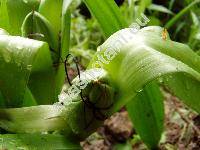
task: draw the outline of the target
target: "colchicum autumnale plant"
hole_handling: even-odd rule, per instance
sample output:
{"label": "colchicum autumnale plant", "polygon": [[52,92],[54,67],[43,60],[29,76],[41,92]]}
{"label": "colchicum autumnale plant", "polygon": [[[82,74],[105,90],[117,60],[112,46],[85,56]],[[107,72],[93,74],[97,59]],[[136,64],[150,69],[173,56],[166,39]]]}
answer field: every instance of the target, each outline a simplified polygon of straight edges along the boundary
{"label": "colchicum autumnale plant", "polygon": [[[127,24],[113,0],[83,0],[99,23],[104,34],[107,39],[98,49],[85,72],[81,72],[80,76],[82,83],[88,83],[81,93],[71,99],[66,96],[64,105],[60,105],[55,107],[54,103],[58,101],[58,96],[64,83],[65,73],[65,69],[63,64],[57,65],[70,53],[69,49],[70,37],[70,16],[76,5],[76,1],[68,0],[1,0],[0,7],[0,107],[0,126],[2,129],[0,137],[3,148],[10,149],[22,148],[27,149],[79,149],[79,141],[85,138],[95,131],[103,122],[107,116],[108,117],[124,106],[128,106],[126,107],[138,133],[149,148],[156,148],[161,136],[163,129],[164,111],[163,98],[159,88],[158,79],[186,104],[200,114],[200,57],[186,45],[172,41],[167,32],[164,39],[163,34],[164,29],[158,26],[152,26],[146,27],[133,34]],[[94,68],[100,54],[104,59],[110,63],[103,63],[102,68]],[[148,2],[146,1],[141,1],[138,14],[143,13]],[[167,27],[171,27],[178,17],[167,23]],[[93,74],[95,71],[95,78],[91,80],[86,74]],[[79,83],[79,77],[76,77],[71,83]]]}

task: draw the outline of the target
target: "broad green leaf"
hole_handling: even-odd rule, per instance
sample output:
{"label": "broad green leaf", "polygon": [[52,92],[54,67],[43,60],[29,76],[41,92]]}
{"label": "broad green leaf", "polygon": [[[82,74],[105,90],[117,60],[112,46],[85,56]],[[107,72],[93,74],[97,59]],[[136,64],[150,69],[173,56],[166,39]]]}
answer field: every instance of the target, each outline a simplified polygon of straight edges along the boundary
{"label": "broad green leaf", "polygon": [[64,109],[64,106],[54,105],[41,105],[39,106],[26,107],[20,108],[0,109],[0,126],[4,129],[11,132],[18,133],[37,133],[47,131],[63,130],[67,129],[67,127],[66,116],[62,114],[62,110]]}
{"label": "broad green leaf", "polygon": [[148,9],[157,11],[170,14],[173,15],[174,13],[172,11],[161,5],[151,4],[148,8]]}
{"label": "broad green leaf", "polygon": [[125,27],[126,25],[126,23],[116,4],[115,5],[114,0],[83,0],[95,18],[96,18],[100,25],[106,37],[108,37],[114,33],[115,32]]}
{"label": "broad green leaf", "polygon": [[23,21],[27,14],[33,10],[36,10],[38,8],[40,1],[36,0],[3,0],[6,1],[7,6],[8,18],[6,16],[6,21],[9,21],[9,27],[5,29],[11,34],[14,35],[21,35],[21,26],[23,22]]}
{"label": "broad green leaf", "polygon": [[[129,116],[131,119],[133,123],[137,133],[139,134],[141,138],[150,149],[158,148],[157,147],[157,143],[158,145],[163,130],[164,120],[164,109],[163,98],[161,94],[156,91],[159,91],[159,87],[158,85],[154,83],[155,84],[150,84],[144,87],[143,92],[138,93],[138,95],[133,99],[135,100],[130,101],[126,106]],[[154,94],[156,93],[157,95]]]}
{"label": "broad green leaf", "polygon": [[[183,82],[183,85],[178,88],[172,89],[175,94],[182,99],[185,103],[198,112],[200,112],[199,99],[196,98],[200,96],[198,91],[194,98],[193,95],[195,92],[200,90],[200,82],[199,84],[200,76],[200,57],[195,53],[186,45],[174,42],[168,38],[163,40],[162,35],[163,29],[159,27],[147,27],[142,29],[137,32],[133,32],[130,28],[122,30],[118,32],[113,35],[101,46],[99,48],[95,58],[91,63],[91,66],[96,66],[97,67],[102,65],[109,73],[112,79],[118,87],[120,92],[119,96],[119,100],[117,100],[115,105],[114,110],[118,110],[120,108],[135,97],[142,88],[150,82],[160,77],[165,76],[169,76],[166,81],[169,83],[173,81],[173,77],[176,77],[177,82]],[[104,57],[104,63],[100,61],[100,56]],[[182,78],[177,78],[180,74]],[[183,90],[188,88],[189,86],[190,90]],[[171,74],[174,75],[171,79]],[[182,90],[183,92],[179,92]]]}
{"label": "broad green leaf", "polygon": [[7,0],[0,0],[0,28],[2,28],[8,30],[9,30],[10,26],[9,25],[9,20],[8,16],[7,5],[6,4]]}
{"label": "broad green leaf", "polygon": [[[55,71],[52,67],[52,62],[50,54],[48,48],[48,51],[42,51],[37,53],[37,60],[36,58],[34,65],[33,63],[33,68],[28,81],[28,86],[33,96],[39,105],[46,104],[52,104],[57,100],[56,89],[55,75]],[[45,64],[44,66],[40,65],[44,63]],[[36,72],[34,69],[37,69]],[[34,66],[38,66],[36,67],[34,68]],[[38,67],[40,68],[37,68]]]}
{"label": "broad green leaf", "polygon": [[55,150],[55,149],[74,150],[79,150],[80,148],[80,146],[78,142],[72,141],[69,137],[61,136],[63,135],[45,134],[3,134],[5,135],[0,135],[0,144],[2,149],[17,150],[15,149],[31,150],[50,149]]}
{"label": "broad green leaf", "polygon": [[24,38],[20,37],[5,35],[0,35],[0,76],[0,84],[1,82],[0,90],[4,98],[5,102],[8,107],[18,107],[22,106],[24,97],[25,91],[27,87],[27,84],[38,103],[39,104],[47,104],[55,100],[53,73],[52,66],[52,62],[50,56],[48,45],[42,42]]}
{"label": "broad green leaf", "polygon": [[182,74],[178,74],[176,75],[172,75],[164,78],[164,83],[169,87],[170,87],[172,93],[176,95],[178,97],[186,104],[197,112],[200,113],[200,105],[199,100],[200,95],[198,91],[199,91],[200,87],[200,84],[194,79],[190,78],[190,76],[185,75],[183,76]]}
{"label": "broad green leaf", "polygon": [[61,31],[61,22],[62,10],[63,0],[41,0],[41,2],[38,10],[40,14],[41,13],[46,19],[47,17],[47,21],[48,19],[52,25],[54,29],[55,33],[57,33],[57,36],[58,38]]}

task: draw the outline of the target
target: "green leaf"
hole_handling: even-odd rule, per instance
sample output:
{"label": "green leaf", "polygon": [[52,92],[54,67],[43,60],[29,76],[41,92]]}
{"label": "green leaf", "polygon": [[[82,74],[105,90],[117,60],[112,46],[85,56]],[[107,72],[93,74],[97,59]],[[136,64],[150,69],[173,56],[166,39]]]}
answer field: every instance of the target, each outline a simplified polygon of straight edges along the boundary
{"label": "green leaf", "polygon": [[75,142],[66,137],[61,135],[45,134],[3,134],[5,135],[0,135],[0,147],[3,149],[15,150],[18,149],[28,150],[32,149],[36,150],[45,149],[56,149],[75,150],[79,150],[80,148],[80,146],[78,142]]}
{"label": "green leaf", "polygon": [[8,1],[4,0],[0,0],[0,28],[3,28],[7,30],[10,28],[9,23],[8,14],[6,2]]}
{"label": "green leaf", "polygon": [[199,99],[200,95],[199,93],[200,87],[200,83],[196,82],[196,80],[186,75],[179,74],[175,75],[172,75],[164,78],[164,83],[169,87],[170,87],[172,93],[178,97],[186,104],[198,113],[200,113],[200,106]]}
{"label": "green leaf", "polygon": [[114,33],[115,32],[125,27],[126,25],[126,23],[123,17],[114,1],[115,0],[83,0],[95,18],[96,18],[100,25],[106,37],[108,37]]}
{"label": "green leaf", "polygon": [[188,45],[192,48],[196,50],[197,49],[199,49],[200,33],[200,22],[198,18],[198,15],[196,14],[192,11],[191,12],[191,16],[193,23],[193,25],[191,27],[190,34],[188,42]]}
{"label": "green leaf", "polygon": [[[52,62],[50,54],[49,49],[46,51],[39,51],[36,56],[37,56],[33,65],[32,71],[29,77],[28,84],[29,89],[31,90],[32,94],[39,105],[52,104],[57,100],[56,89],[55,75],[55,71],[53,67],[52,66]],[[48,47],[49,46],[45,47],[48,48]],[[41,65],[44,64],[46,65]]]}
{"label": "green leaf", "polygon": [[13,0],[4,0],[2,1],[6,1],[7,7],[7,13],[6,15],[6,11],[4,12],[6,16],[7,16],[8,13],[8,17],[5,18],[5,22],[6,21],[10,22],[6,24],[8,24],[6,30],[13,35],[21,35],[21,26],[23,22],[23,21],[27,14],[33,10],[36,10],[38,8],[40,1],[36,0]]}
{"label": "green leaf", "polygon": [[171,27],[182,17],[189,11],[198,3],[200,2],[200,0],[195,0],[191,3],[177,14],[170,20],[166,23],[165,28],[169,29]]}
{"label": "green leaf", "polygon": [[46,20],[49,20],[53,27],[55,32],[57,35],[58,38],[59,36],[59,34],[61,30],[61,22],[62,10],[63,0],[42,0],[41,2],[38,10],[40,14],[41,14],[46,18],[48,19]]}
{"label": "green leaf", "polygon": [[37,104],[36,100],[35,99],[30,90],[30,89],[27,88],[25,92],[22,106],[36,106]]}
{"label": "green leaf", "polygon": [[139,2],[139,6],[137,11],[136,14],[136,18],[140,19],[140,15],[143,13],[145,13],[146,8],[147,8],[151,5],[152,1],[153,0],[140,0]]}
{"label": "green leaf", "polygon": [[156,91],[159,91],[159,87],[158,85],[154,83],[155,84],[150,84],[144,87],[143,92],[141,92],[133,99],[135,100],[130,101],[126,106],[129,116],[131,119],[133,123],[137,133],[139,134],[141,138],[147,146],[151,149],[157,148],[157,146],[162,134],[164,121],[164,109],[163,98],[161,94]]}
{"label": "green leaf", "polygon": [[[70,35],[71,19],[71,15],[70,6],[72,2],[72,0],[63,0],[62,12],[61,29],[61,50],[59,56],[61,56],[62,59],[66,59],[65,58],[69,52],[70,40]],[[63,65],[59,65],[57,69],[56,80],[56,91],[57,95],[60,94],[62,87],[64,83],[65,77],[65,70]]]}
{"label": "green leaf", "polygon": [[70,128],[67,125],[66,118],[66,114],[62,114],[62,110],[64,109],[64,106],[54,105],[41,105],[39,106],[26,107],[20,108],[0,109],[0,126],[4,129],[11,132],[18,133],[38,133],[48,131],[62,130]]}
{"label": "green leaf", "polygon": [[47,104],[55,100],[54,81],[53,77],[54,73],[52,69],[52,63],[49,51],[48,45],[42,42],[24,38],[20,37],[11,36],[5,35],[0,35],[0,76],[0,90],[4,98],[5,102],[8,107],[18,107],[22,106],[24,97],[25,91],[27,87],[27,84],[35,98],[39,104]]}
{"label": "green leaf", "polygon": [[[84,138],[88,136],[93,132],[103,123],[103,119],[95,119],[93,112],[94,110],[87,106],[87,108],[85,104],[81,98],[78,94],[74,95],[70,92],[74,87],[78,88],[83,87],[79,83],[79,79],[78,77],[73,80],[73,87],[69,89],[68,94],[62,95],[62,101],[64,105],[57,103],[53,105],[45,105],[28,107],[18,108],[4,109],[0,109],[0,127],[8,131],[16,133],[34,133],[52,131],[59,131],[64,130],[67,135],[77,135]],[[84,94],[87,93],[89,94],[89,99],[91,99],[91,102],[97,104],[94,106],[105,108],[109,106],[113,103],[114,99],[114,88],[110,86],[110,82],[108,74],[104,70],[100,69],[91,69],[81,74],[81,82],[87,86],[83,91]],[[107,117],[109,108],[102,111],[100,112]],[[85,122],[85,117],[87,118],[87,122]],[[95,83],[95,81],[99,81],[99,83]],[[98,84],[102,82],[104,84]],[[95,112],[99,114],[99,111]],[[86,111],[83,110],[86,109]]]}
{"label": "green leaf", "polygon": [[147,25],[150,26],[160,26],[162,24],[160,20],[156,17],[152,16],[151,16],[149,17],[148,17],[150,21],[149,21]]}
{"label": "green leaf", "polygon": [[197,14],[194,13],[196,12],[191,11],[191,16],[194,26],[198,26],[200,23],[199,19],[198,18]]}
{"label": "green leaf", "polygon": [[70,38],[70,30],[71,18],[70,5],[72,2],[72,0],[63,0],[62,15],[61,34],[61,48],[62,52],[61,56],[64,57],[66,57],[69,52]]}
{"label": "green leaf", "polygon": [[151,4],[148,8],[148,9],[157,11],[169,14],[173,15],[174,13],[172,11],[161,5]]}
{"label": "green leaf", "polygon": [[[71,17],[70,6],[72,2],[72,0],[43,0],[40,5],[39,10],[40,13],[49,20],[53,27],[57,38],[57,41],[62,45],[59,45],[59,48],[56,55],[57,59],[56,63],[60,63],[60,57],[64,59],[66,59],[65,58],[69,52],[70,38],[70,27]],[[63,86],[65,77],[64,67],[63,65],[59,65],[57,69],[56,67],[56,74],[55,78],[56,82],[56,95],[60,94],[62,86]]]}
{"label": "green leaf", "polygon": [[[187,46],[183,44],[177,43],[170,40],[169,38],[165,39],[162,38],[163,29],[159,27],[147,27],[142,29],[137,32],[133,32],[131,28],[122,30],[116,33],[109,38],[104,44],[100,46],[95,58],[92,62],[90,66],[98,66],[102,65],[109,73],[112,79],[115,83],[119,89],[119,100],[117,100],[113,111],[117,110],[123,106],[128,102],[134,98],[142,88],[150,82],[160,77],[164,76],[168,76],[166,82],[172,82],[175,76],[178,83],[179,82],[183,82],[183,85],[178,88],[171,89],[177,96],[183,99],[185,103],[198,112],[200,112],[199,99],[196,97],[200,97],[199,93],[200,87],[200,57],[195,53]],[[104,57],[104,63],[99,60],[100,56]],[[196,92],[195,97],[192,95]],[[178,78],[179,74],[182,78]],[[169,75],[174,75],[173,78]],[[100,61],[101,65],[98,65]],[[185,91],[187,90],[189,86],[189,90]]]}
{"label": "green leaf", "polygon": [[116,144],[113,148],[113,150],[132,150],[132,145],[128,142],[124,144]]}

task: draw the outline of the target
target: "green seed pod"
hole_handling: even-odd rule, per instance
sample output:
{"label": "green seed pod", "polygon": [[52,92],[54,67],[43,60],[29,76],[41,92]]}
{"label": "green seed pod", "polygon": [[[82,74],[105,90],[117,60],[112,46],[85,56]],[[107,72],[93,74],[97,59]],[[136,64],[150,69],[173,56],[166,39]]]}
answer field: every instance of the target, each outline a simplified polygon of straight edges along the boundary
{"label": "green seed pod", "polygon": [[31,38],[32,39],[40,40],[42,41],[46,41],[53,50],[58,50],[58,35],[56,35],[50,22],[43,16],[39,13],[35,11],[31,11],[26,17],[23,23],[21,28],[22,34],[22,36]]}
{"label": "green seed pod", "polygon": [[[82,88],[82,95],[81,93],[77,96],[72,98],[72,101],[68,100],[66,107],[67,113],[68,123],[74,133],[81,137],[86,137],[97,129],[109,115],[109,112],[112,106],[114,98],[114,88],[110,86],[108,74],[103,70],[101,69],[91,69],[81,74],[81,82],[82,84],[78,84],[80,80],[79,79],[79,78],[74,79],[73,83],[73,87],[75,84],[77,88],[81,88],[83,87],[78,85],[83,85],[83,82],[84,83],[88,83],[87,84],[83,90]],[[92,73],[95,73],[92,78],[91,77]]]}

